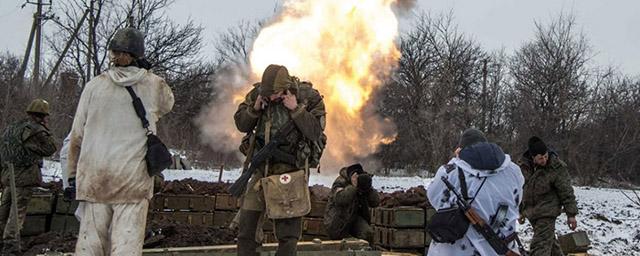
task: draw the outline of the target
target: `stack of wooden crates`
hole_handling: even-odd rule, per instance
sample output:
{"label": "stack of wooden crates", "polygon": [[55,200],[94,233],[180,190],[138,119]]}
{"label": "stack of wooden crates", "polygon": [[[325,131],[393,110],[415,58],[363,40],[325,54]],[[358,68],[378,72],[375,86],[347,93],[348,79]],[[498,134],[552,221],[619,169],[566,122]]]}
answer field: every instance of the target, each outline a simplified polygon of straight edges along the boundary
{"label": "stack of wooden crates", "polygon": [[213,195],[191,195],[187,194],[183,195],[155,194],[153,198],[150,207],[150,218],[159,220],[165,219],[184,224],[223,227],[228,227],[235,215],[239,206],[238,201],[230,195],[223,194]]}
{"label": "stack of wooden crates", "polygon": [[391,251],[423,252],[430,243],[431,239],[425,229],[425,225],[430,217],[436,212],[433,208],[426,209],[408,206],[399,206],[401,207],[387,208],[378,207],[372,210],[372,222],[374,225],[374,245],[383,249]]}
{"label": "stack of wooden crates", "polygon": [[64,202],[62,194],[54,194],[50,192],[36,192],[33,195],[27,206],[27,214],[21,235],[28,236],[38,235],[49,231],[58,232],[65,232],[78,233],[79,229],[79,223],[74,214],[78,205],[78,201],[70,202]]}

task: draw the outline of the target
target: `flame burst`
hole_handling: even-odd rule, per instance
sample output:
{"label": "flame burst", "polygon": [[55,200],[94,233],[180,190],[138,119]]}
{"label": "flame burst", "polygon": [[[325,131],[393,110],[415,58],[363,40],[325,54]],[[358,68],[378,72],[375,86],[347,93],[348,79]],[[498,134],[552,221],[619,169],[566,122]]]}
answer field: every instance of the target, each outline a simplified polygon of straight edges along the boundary
{"label": "flame burst", "polygon": [[400,54],[395,43],[398,33],[398,21],[391,8],[396,0],[291,0],[284,3],[283,9],[277,20],[262,30],[254,43],[250,57],[252,73],[258,78],[269,64],[285,65],[291,74],[310,81],[324,96],[327,113],[327,126],[325,131],[329,139],[323,159],[323,166],[336,167],[375,152],[381,143],[389,143],[394,140],[395,134],[389,135],[393,124],[376,116],[369,102],[373,92],[382,85],[380,78],[387,74],[396,64]]}

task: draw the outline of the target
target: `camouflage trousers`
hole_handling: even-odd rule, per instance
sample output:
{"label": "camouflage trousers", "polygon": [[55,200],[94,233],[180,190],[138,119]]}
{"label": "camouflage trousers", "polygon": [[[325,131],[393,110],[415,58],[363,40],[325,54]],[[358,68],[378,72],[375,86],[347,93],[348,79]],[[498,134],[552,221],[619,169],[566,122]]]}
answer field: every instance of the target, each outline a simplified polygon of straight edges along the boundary
{"label": "camouflage trousers", "polygon": [[[254,256],[259,255],[257,250],[262,245],[256,241],[256,230],[263,215],[262,211],[257,211],[241,209],[240,213],[238,229],[238,256]],[[276,252],[276,256],[293,256],[297,255],[297,243],[301,235],[302,229],[302,217],[295,217],[297,218],[279,219],[273,219],[274,223],[275,235],[278,241],[278,247]]]}
{"label": "camouflage trousers", "polygon": [[354,221],[350,224],[348,230],[350,235],[356,238],[363,239],[367,241],[372,245],[373,245],[374,233],[373,229],[371,227],[363,217],[359,216],[357,216]]}
{"label": "camouflage trousers", "polygon": [[[32,187],[16,187],[17,205],[17,211],[18,223],[15,222],[15,213],[12,209],[11,191],[9,187],[5,187],[2,193],[0,204],[0,227],[3,231],[3,240],[18,238],[19,233],[23,226],[26,216],[27,210],[27,206],[32,196],[33,192]],[[18,233],[15,232],[17,228]]]}
{"label": "camouflage trousers", "polygon": [[555,218],[543,218],[531,222],[533,229],[534,233],[530,248],[530,256],[562,256],[564,255],[561,249],[558,241],[555,236]]}

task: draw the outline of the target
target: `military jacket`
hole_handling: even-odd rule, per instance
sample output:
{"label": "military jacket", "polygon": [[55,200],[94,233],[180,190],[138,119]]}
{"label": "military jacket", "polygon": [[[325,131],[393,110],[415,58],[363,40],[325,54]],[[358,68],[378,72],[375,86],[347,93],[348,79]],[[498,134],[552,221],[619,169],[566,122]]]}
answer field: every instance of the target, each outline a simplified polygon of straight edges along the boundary
{"label": "military jacket", "polygon": [[535,220],[541,218],[554,218],[560,215],[563,208],[567,215],[571,217],[578,214],[576,199],[572,188],[569,174],[565,163],[559,159],[555,153],[550,153],[547,166],[535,166],[527,151],[519,162],[525,180],[523,200],[520,208],[521,212],[530,220]]}
{"label": "military jacket", "polygon": [[366,193],[359,192],[357,188],[351,184],[351,180],[348,176],[345,168],[340,170],[340,175],[333,183],[328,205],[325,211],[324,222],[325,228],[328,232],[331,238],[336,239],[341,239],[340,235],[345,232],[351,222],[359,216],[369,223],[371,222],[371,217],[369,212],[369,208],[377,207],[381,201],[376,190],[372,189]]}
{"label": "military jacket", "polygon": [[295,163],[290,163],[280,162],[276,159],[270,160],[269,171],[269,175],[280,174],[298,170],[304,167],[306,158],[309,157],[311,150],[311,142],[319,140],[322,136],[325,124],[325,107],[321,96],[318,91],[309,86],[299,86],[295,91],[298,102],[298,107],[291,112],[280,102],[271,102],[267,108],[259,112],[255,111],[253,107],[258,95],[258,89],[260,85],[256,84],[252,90],[247,94],[244,101],[239,106],[234,116],[235,123],[239,131],[246,133],[255,132],[256,140],[254,152],[256,152],[267,143],[267,138],[266,133],[268,124],[270,123],[270,138],[276,135],[279,130],[284,127],[289,120],[293,120],[296,128],[286,136],[286,143],[279,147],[280,150],[295,157]]}
{"label": "military jacket", "polygon": [[[37,123],[30,119],[24,119],[8,126],[3,132],[2,137],[2,145],[0,145],[0,159],[6,163],[11,163],[14,167],[16,186],[20,187],[33,186],[38,186],[42,181],[42,177],[40,168],[42,165],[42,158],[50,156],[54,154],[56,150],[55,141],[48,128],[41,124]],[[2,183],[8,187],[10,174],[6,170],[6,166],[3,166],[2,177]]]}

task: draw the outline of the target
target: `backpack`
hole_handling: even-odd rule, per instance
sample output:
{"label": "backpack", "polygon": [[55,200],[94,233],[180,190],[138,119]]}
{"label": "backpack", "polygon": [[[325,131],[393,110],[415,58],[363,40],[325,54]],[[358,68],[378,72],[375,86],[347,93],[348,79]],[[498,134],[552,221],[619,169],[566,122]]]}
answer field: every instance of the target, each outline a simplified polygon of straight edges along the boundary
{"label": "backpack", "polygon": [[[314,89],[312,83],[306,81],[302,82],[298,82],[298,86],[296,94],[299,102],[302,102],[306,104],[308,108],[307,110],[312,110],[309,108],[314,107],[318,104],[323,104],[323,97],[318,90]],[[316,168],[319,166],[322,155],[326,146],[327,141],[327,137],[324,131],[325,125],[323,120],[321,120],[321,125],[323,129],[320,139],[316,141],[306,140],[308,146],[310,151],[308,157],[308,167],[312,168]],[[311,113],[314,114],[320,114],[324,115],[326,113]]]}
{"label": "backpack", "polygon": [[[470,223],[462,210],[456,204],[453,206],[435,211],[437,212],[432,217],[427,224],[427,231],[435,242],[444,243],[454,243],[465,235],[469,227]],[[447,167],[448,168],[457,168],[459,181],[460,181],[461,193],[465,200],[469,200],[465,176],[462,170],[454,165]],[[484,184],[486,177],[476,193],[476,196]],[[475,199],[475,197],[468,203],[472,204]]]}

